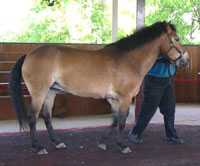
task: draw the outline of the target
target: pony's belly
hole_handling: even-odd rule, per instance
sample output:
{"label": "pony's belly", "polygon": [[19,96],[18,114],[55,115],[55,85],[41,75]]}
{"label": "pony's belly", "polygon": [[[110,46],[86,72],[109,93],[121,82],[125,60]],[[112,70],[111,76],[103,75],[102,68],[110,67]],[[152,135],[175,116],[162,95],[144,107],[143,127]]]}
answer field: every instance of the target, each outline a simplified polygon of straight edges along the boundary
{"label": "pony's belly", "polygon": [[70,93],[77,96],[89,98],[96,98],[94,99],[106,98],[107,96],[107,94],[105,88],[99,87],[96,86],[96,87],[88,85],[76,86],[74,84],[70,85],[54,84],[52,87],[68,93]]}

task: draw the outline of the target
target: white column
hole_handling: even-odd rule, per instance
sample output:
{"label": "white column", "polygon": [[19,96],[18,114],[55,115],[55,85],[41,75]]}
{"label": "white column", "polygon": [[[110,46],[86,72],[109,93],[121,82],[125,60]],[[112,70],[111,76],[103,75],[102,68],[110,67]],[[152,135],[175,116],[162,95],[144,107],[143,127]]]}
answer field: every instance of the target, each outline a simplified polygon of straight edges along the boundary
{"label": "white column", "polygon": [[112,3],[112,42],[115,42],[117,39],[117,34],[118,20],[118,0],[113,0]]}
{"label": "white column", "polygon": [[136,11],[137,9],[136,14],[136,29],[143,27],[145,24],[145,0],[137,0],[137,7]]}

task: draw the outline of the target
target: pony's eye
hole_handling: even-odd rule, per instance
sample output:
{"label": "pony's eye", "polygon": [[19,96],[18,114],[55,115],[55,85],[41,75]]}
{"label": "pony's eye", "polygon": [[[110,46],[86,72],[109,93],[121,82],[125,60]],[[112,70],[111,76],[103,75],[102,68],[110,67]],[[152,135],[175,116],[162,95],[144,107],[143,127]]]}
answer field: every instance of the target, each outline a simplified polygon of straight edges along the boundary
{"label": "pony's eye", "polygon": [[177,41],[178,43],[179,39],[177,36],[175,39],[174,37],[175,41]]}

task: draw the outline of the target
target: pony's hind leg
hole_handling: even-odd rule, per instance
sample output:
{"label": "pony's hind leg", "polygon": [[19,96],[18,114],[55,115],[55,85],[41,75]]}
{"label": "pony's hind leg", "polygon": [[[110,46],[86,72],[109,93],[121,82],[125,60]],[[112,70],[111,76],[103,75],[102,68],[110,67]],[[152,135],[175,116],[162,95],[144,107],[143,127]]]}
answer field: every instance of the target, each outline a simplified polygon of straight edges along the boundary
{"label": "pony's hind leg", "polygon": [[57,148],[63,148],[67,146],[63,143],[56,137],[53,126],[52,127],[51,117],[52,109],[55,97],[56,97],[56,90],[52,89],[49,89],[49,90],[45,98],[42,109],[41,113],[42,117],[43,118],[47,129],[50,137],[50,140],[54,143]]}
{"label": "pony's hind leg", "polygon": [[37,139],[36,136],[36,126],[37,120],[40,110],[41,109],[43,100],[41,98],[37,98],[37,99],[32,96],[32,100],[29,113],[28,114],[29,123],[30,131],[31,143],[33,148],[36,149],[38,154],[46,154],[48,153],[45,148],[44,148],[39,144]]}

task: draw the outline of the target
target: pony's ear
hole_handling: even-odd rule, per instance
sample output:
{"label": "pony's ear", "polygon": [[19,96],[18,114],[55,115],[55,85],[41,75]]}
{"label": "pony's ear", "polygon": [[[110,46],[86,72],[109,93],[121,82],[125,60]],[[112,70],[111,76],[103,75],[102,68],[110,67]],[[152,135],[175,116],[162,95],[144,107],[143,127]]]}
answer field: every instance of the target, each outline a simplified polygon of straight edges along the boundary
{"label": "pony's ear", "polygon": [[167,22],[166,20],[165,23],[168,33],[169,32],[171,28],[170,27],[171,20]]}

